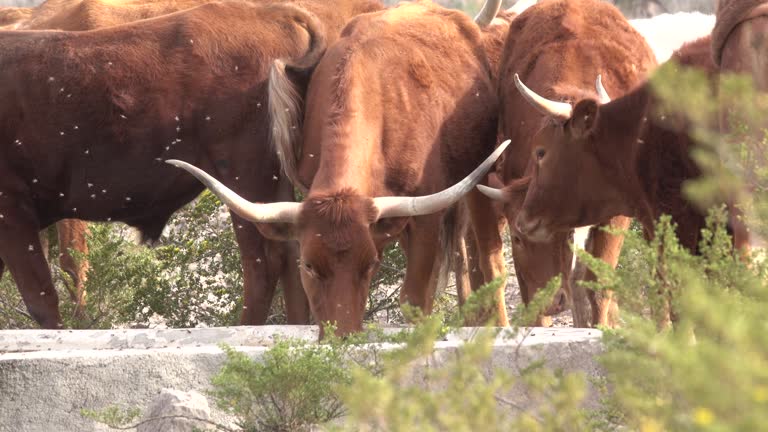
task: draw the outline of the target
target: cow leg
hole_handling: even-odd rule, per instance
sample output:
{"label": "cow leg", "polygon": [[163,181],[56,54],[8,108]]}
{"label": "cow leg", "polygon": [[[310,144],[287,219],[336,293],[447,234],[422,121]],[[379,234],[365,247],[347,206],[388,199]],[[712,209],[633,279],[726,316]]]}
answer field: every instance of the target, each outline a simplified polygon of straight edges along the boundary
{"label": "cow leg", "polygon": [[480,268],[480,261],[478,258],[478,252],[476,238],[474,230],[470,224],[465,235],[465,238],[464,242],[466,246],[467,258],[467,270],[469,274],[469,281],[471,290],[475,291],[481,287],[484,283],[484,278],[483,273]]}
{"label": "cow leg", "polygon": [[[591,238],[588,242],[587,251],[595,257],[600,259],[615,268],[619,258],[624,239],[624,235],[615,235],[607,233],[598,227],[591,231]],[[612,328],[618,326],[618,307],[612,291],[604,290],[598,296],[593,292],[588,293],[592,307],[593,325],[600,325]],[[625,230],[629,228],[632,219],[624,216],[618,216],[610,219],[609,226],[614,229]],[[588,270],[583,279],[591,282],[596,279],[595,274]]]}
{"label": "cow leg", "polygon": [[310,307],[307,297],[300,280],[297,262],[299,258],[298,245],[294,242],[284,242],[270,241],[270,250],[278,248],[281,259],[280,276],[280,280],[284,296],[287,320],[288,324],[310,324]]}
{"label": "cow leg", "polygon": [[[483,275],[484,283],[488,283],[499,277],[506,277],[506,268],[503,255],[503,245],[499,228],[503,223],[503,216],[496,211],[491,200],[474,188],[466,197],[470,212],[471,222],[475,236],[479,266]],[[508,326],[509,324],[506,312],[505,295],[506,281],[503,281],[495,294],[497,325],[502,326]]]}
{"label": "cow leg", "polygon": [[435,252],[440,251],[439,237],[441,214],[413,217],[407,227],[407,234],[400,238],[405,250],[407,265],[404,283],[400,295],[400,305],[407,304],[420,308],[425,315],[431,314],[433,306],[435,292],[438,280],[438,275],[443,254]]}
{"label": "cow leg", "polygon": [[[466,236],[460,236],[456,253],[453,262],[453,267],[455,275],[458,303],[459,307],[463,306],[471,293],[470,266],[468,262],[467,245],[467,240]],[[470,236],[470,241],[475,241],[471,238]]]}
{"label": "cow leg", "polygon": [[0,260],[4,261],[13,277],[29,313],[43,328],[53,329],[62,327],[60,313],[58,307],[58,297],[53,283],[48,265],[42,250],[39,233],[35,215],[31,212],[31,206],[13,202],[7,197],[5,202],[0,207],[0,212],[3,216],[0,222]]}
{"label": "cow leg", "polygon": [[240,249],[244,281],[243,309],[240,321],[241,325],[262,325],[266,323],[276,288],[277,279],[282,262],[281,258],[275,254],[267,254],[267,241],[258,231],[255,225],[230,212],[238,245]]}
{"label": "cow leg", "polygon": [[[285,302],[287,324],[309,324],[311,312],[308,299],[301,283],[298,267],[299,254],[298,243],[294,241],[281,241],[267,240],[270,251],[277,251],[280,258],[279,276]],[[293,184],[283,175],[278,184],[278,192],[277,201],[295,201]]]}
{"label": "cow leg", "polygon": [[[60,254],[59,259],[62,270],[68,273],[72,279],[74,286],[74,301],[76,305],[74,316],[80,316],[84,311],[86,296],[85,285],[89,264],[87,260],[88,248],[86,240],[88,229],[87,222],[75,219],[65,219],[56,224],[58,232],[59,250]],[[77,261],[72,255],[70,250],[76,251],[84,257]]]}

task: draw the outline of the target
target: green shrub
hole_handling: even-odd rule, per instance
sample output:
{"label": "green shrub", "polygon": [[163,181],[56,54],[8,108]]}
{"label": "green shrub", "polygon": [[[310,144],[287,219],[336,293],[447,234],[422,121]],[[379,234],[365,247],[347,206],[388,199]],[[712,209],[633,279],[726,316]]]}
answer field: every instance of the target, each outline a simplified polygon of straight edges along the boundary
{"label": "green shrub", "polygon": [[350,382],[351,378],[343,345],[318,345],[286,340],[278,343],[257,360],[253,360],[245,354],[224,345],[227,359],[222,369],[212,381],[213,387],[212,396],[216,399],[218,407],[229,411],[237,416],[239,425],[245,432],[267,431],[288,432],[309,430],[311,426],[333,420],[343,415],[346,410],[335,392],[335,387]]}

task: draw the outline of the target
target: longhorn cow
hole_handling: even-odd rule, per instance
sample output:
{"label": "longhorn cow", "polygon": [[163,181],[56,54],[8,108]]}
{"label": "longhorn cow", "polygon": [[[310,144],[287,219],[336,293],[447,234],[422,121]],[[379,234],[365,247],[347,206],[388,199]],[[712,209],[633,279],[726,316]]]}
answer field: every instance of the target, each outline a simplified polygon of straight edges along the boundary
{"label": "longhorn cow", "polygon": [[[424,0],[357,17],[348,24],[338,42],[331,46],[312,74],[306,97],[306,114],[301,115],[304,104],[290,76],[312,67],[307,63],[276,62],[270,77],[270,100],[276,147],[288,177],[307,192],[303,203],[255,204],[233,193],[204,171],[181,161],[167,161],[192,173],[231,207],[232,211],[256,223],[266,236],[299,241],[301,278],[315,318],[320,322],[335,321],[339,335],[361,330],[368,287],[385,245],[397,239],[407,258],[407,270],[400,300],[430,312],[446,254],[450,254],[451,213],[443,211],[463,198],[469,204],[485,282],[505,273],[500,241],[492,245],[486,240],[498,232],[491,202],[474,190],[508,143],[504,143],[495,150],[497,111],[491,69],[484,51],[480,25],[489,25],[499,8],[500,1],[488,1],[474,23],[461,12],[445,9]],[[500,323],[507,324],[502,289],[496,294]]]}
{"label": "longhorn cow", "polygon": [[[571,102],[589,94],[603,103],[610,99],[608,94],[615,96],[623,94],[640,81],[656,64],[655,56],[643,37],[634,29],[614,6],[598,0],[555,0],[537,4],[526,10],[512,22],[501,61],[498,90],[500,105],[499,135],[512,141],[511,149],[499,174],[506,187],[502,190],[479,186],[488,196],[504,202],[506,216],[510,224],[514,262],[523,300],[527,304],[536,292],[558,273],[564,276],[563,286],[568,293],[572,285],[568,282],[573,260],[568,242],[572,234],[567,230],[543,237],[536,235],[535,227],[516,222],[522,200],[518,198],[524,190],[531,175],[548,163],[547,157],[539,151],[541,142],[563,133],[571,122]],[[615,266],[623,239],[593,228],[586,242],[589,252]],[[609,313],[613,307],[609,293],[599,304],[591,292],[589,298],[592,308],[591,324],[610,325]],[[592,223],[623,228],[629,227],[629,219],[618,214]],[[574,319],[577,326],[587,326],[587,319],[579,298],[574,298]],[[560,196],[557,205],[569,206],[569,199]],[[562,300],[550,307],[549,313],[558,311]],[[595,78],[602,75],[602,80],[596,93]],[[521,82],[544,95],[539,97]],[[567,179],[572,182],[580,182],[579,176]],[[599,207],[601,202],[595,201],[591,205]],[[578,167],[579,171],[592,167]]]}
{"label": "longhorn cow", "polygon": [[[382,6],[370,1],[352,2],[326,7],[327,28],[312,14],[291,4],[258,5],[234,2],[209,4],[152,19],[104,29],[84,32],[0,32],[0,162],[0,261],[12,272],[29,312],[46,329],[61,326],[56,295],[36,233],[39,229],[64,218],[100,221],[122,221],[139,228],[147,239],[157,239],[171,214],[203,190],[199,183],[176,174],[161,161],[170,157],[181,157],[208,168],[245,196],[267,202],[292,197],[290,185],[280,181],[279,164],[268,149],[266,82],[269,65],[274,58],[306,58],[316,62],[326,47],[326,37],[334,39],[347,18],[335,15],[363,11],[352,4],[378,9]],[[264,323],[274,289],[276,276],[286,265],[285,253],[274,252],[285,244],[265,241],[253,225],[233,215],[245,273],[244,324]],[[308,314],[303,293],[297,289],[298,297],[291,322],[305,322]]]}

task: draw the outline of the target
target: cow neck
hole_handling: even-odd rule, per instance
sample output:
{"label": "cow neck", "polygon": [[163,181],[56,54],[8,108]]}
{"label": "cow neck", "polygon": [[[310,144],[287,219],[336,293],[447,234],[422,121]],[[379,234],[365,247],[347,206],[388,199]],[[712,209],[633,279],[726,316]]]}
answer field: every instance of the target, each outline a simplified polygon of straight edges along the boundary
{"label": "cow neck", "polygon": [[629,216],[638,218],[643,225],[653,221],[653,210],[648,204],[647,194],[648,188],[638,170],[638,162],[644,157],[649,148],[644,138],[647,130],[648,124],[647,110],[651,96],[646,86],[642,86],[620,98],[600,107],[600,123],[601,127],[597,130],[598,142],[609,143],[598,147],[598,156],[601,160],[603,166],[610,166],[616,183],[626,200],[625,204],[630,212]]}
{"label": "cow neck", "polygon": [[385,176],[382,160],[383,156],[379,137],[370,132],[381,128],[371,127],[361,113],[357,113],[347,120],[323,131],[320,148],[321,156],[317,170],[312,183],[310,194],[331,194],[341,190],[351,190],[363,196],[373,197],[384,194],[383,180]]}

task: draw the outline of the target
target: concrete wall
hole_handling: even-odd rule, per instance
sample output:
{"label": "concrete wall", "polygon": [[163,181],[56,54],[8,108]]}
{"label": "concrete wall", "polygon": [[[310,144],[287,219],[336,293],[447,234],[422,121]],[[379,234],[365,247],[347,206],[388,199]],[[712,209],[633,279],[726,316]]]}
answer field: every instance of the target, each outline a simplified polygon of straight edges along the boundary
{"label": "concrete wall", "polygon": [[[98,409],[117,404],[126,407],[145,407],[162,388],[204,392],[209,388],[210,379],[219,369],[225,357],[217,344],[226,343],[258,359],[278,337],[291,337],[312,341],[317,339],[316,327],[292,326],[265,326],[197,329],[142,330],[50,331],[38,330],[0,331],[0,432],[68,432],[104,431],[109,429],[80,416],[81,408]],[[549,366],[570,371],[583,371],[589,376],[601,375],[594,356],[600,352],[600,331],[588,329],[554,328],[534,328],[524,337],[502,332],[496,339],[490,368],[502,368],[512,373],[535,360],[545,360]],[[455,357],[456,347],[482,329],[466,328],[438,343],[436,353],[429,361],[433,365]],[[518,391],[508,396],[524,406],[530,403],[525,393]],[[233,420],[224,413],[214,410],[213,418],[225,424]]]}

